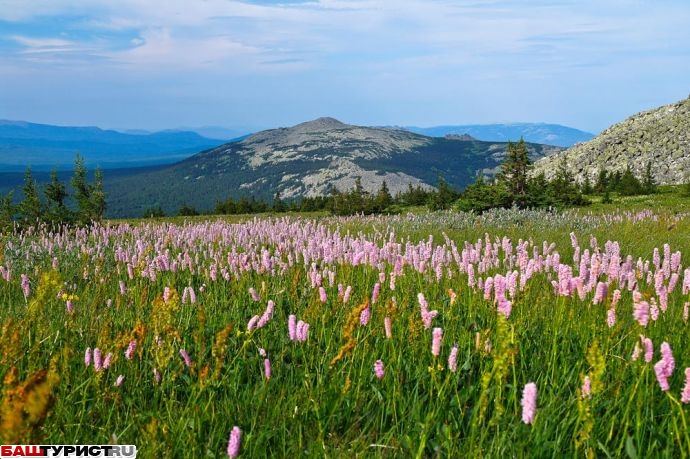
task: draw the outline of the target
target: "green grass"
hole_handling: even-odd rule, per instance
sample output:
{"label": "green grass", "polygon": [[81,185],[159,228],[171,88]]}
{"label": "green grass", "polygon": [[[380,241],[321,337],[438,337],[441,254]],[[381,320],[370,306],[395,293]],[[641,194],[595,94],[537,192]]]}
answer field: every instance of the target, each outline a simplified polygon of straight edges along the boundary
{"label": "green grass", "polygon": [[[601,305],[592,304],[593,291],[586,298],[555,296],[551,282],[557,275],[537,272],[512,299],[512,312],[506,321],[482,292],[468,287],[468,275],[450,262],[438,279],[430,262],[423,273],[406,264],[392,291],[389,285],[393,264],[352,264],[328,259],[320,245],[321,257],[304,263],[302,256],[311,244],[357,238],[381,247],[391,240],[403,245],[433,239],[430,249],[445,245],[444,234],[462,251],[465,240],[473,244],[488,235],[491,242],[527,240],[542,253],[542,241],[554,242],[563,263],[574,264],[569,232],[575,232],[583,250],[590,247],[590,236],[596,237],[601,251],[607,240],[620,242],[622,256],[651,260],[653,249],[666,243],[683,253],[683,266],[690,251],[690,222],[685,201],[663,194],[650,201],[623,201],[560,214],[506,211],[477,216],[447,213],[339,219],[322,216],[291,218],[292,229],[279,236],[284,221],[235,217],[207,223],[205,218],[109,223],[115,227],[53,236],[44,234],[2,235],[0,266],[11,267],[11,282],[0,279],[0,374],[3,378],[0,439],[3,443],[66,444],[135,443],[141,457],[223,457],[233,425],[242,428],[241,457],[684,457],[690,455],[687,421],[689,407],[679,402],[690,360],[690,327],[683,319],[683,306],[690,298],[679,291],[683,276],[669,298],[667,310],[645,328],[634,321],[632,293],[624,289],[616,310],[616,324],[609,329],[606,320],[614,285]],[[262,248],[288,262],[289,253],[295,263],[270,273],[260,269],[232,271],[228,256],[246,254],[260,266]],[[669,342],[676,360],[669,393],[661,391],[653,370],[662,341]],[[421,292],[438,313],[431,326],[444,328],[440,357],[431,354],[431,329],[423,328],[417,296]],[[526,383],[535,382],[539,391],[534,424],[522,424],[520,399]],[[83,364],[86,347],[114,353],[112,367],[98,373]],[[370,298],[381,271],[386,276],[367,325],[361,327],[356,307]],[[311,324],[307,342],[290,342],[287,325],[290,313]],[[655,353],[651,363],[630,359],[640,333],[653,340]],[[269,299],[275,302],[273,316],[263,329],[246,331],[251,316],[262,314]],[[155,280],[140,275],[151,266],[163,266],[163,257],[179,262],[176,270],[157,270]],[[323,304],[309,274],[314,262],[328,297]],[[134,279],[128,279],[126,262],[116,261],[117,248],[138,259],[133,265]],[[475,276],[483,278],[509,272],[500,252],[499,265]],[[592,398],[582,398],[579,392],[586,374],[594,380]],[[338,295],[337,285],[352,286],[352,297],[346,305]],[[639,289],[648,301],[658,295],[643,277]],[[453,345],[458,345],[457,373],[449,369],[448,356]],[[136,356],[128,361],[123,354],[132,338],[137,337]],[[379,358],[385,363],[385,378],[377,380],[372,367]],[[194,287],[198,302],[181,304],[187,286]],[[32,294],[23,297],[20,275],[28,274]],[[272,378],[264,378],[264,348],[272,365]],[[74,313],[66,313],[66,299],[57,293],[74,296]],[[194,362],[186,368],[178,350],[185,349]],[[384,317],[392,318],[392,338],[385,336]],[[639,220],[634,215],[646,208],[655,212]],[[262,298],[254,303],[248,291],[253,286]],[[349,338],[353,346],[334,362]],[[173,291],[167,304],[162,300],[166,286]],[[195,270],[183,267],[186,253]],[[350,337],[346,336],[348,319],[354,324]],[[159,385],[154,378],[154,368],[163,375]],[[113,385],[120,374],[125,377],[122,386]],[[120,293],[119,281],[125,282],[126,295]],[[334,285],[329,284],[328,271],[334,272]],[[448,289],[458,294],[453,303]],[[223,267],[232,272],[224,280]]]}

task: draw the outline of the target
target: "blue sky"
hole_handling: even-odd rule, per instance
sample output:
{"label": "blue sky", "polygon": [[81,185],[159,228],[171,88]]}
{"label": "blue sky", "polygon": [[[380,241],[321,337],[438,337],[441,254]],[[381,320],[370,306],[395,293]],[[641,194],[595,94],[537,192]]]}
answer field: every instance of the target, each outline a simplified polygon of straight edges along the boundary
{"label": "blue sky", "polygon": [[504,1],[381,0],[257,1],[203,0],[0,0],[0,118],[64,125],[95,125],[108,128],[159,129],[187,126],[220,126],[252,129],[291,125],[321,116],[331,116],[356,125],[431,125],[506,122],[555,122],[596,133],[638,111],[683,99],[690,94],[690,4],[689,0],[526,0]]}

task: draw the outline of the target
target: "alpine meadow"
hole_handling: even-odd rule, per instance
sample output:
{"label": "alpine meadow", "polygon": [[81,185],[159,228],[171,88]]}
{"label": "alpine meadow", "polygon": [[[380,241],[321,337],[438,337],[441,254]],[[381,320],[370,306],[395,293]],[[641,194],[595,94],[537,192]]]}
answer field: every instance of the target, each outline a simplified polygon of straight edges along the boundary
{"label": "alpine meadow", "polygon": [[690,458],[690,1],[534,0],[126,0],[0,0],[0,459],[25,457],[179,459],[322,458],[333,459]]}

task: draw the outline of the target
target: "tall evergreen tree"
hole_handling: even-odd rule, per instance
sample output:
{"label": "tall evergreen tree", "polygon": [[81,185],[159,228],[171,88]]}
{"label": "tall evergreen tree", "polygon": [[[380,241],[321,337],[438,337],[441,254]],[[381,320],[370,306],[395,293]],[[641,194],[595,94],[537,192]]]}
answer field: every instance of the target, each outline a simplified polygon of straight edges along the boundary
{"label": "tall evergreen tree", "polygon": [[518,143],[509,142],[508,144],[506,157],[497,176],[498,181],[503,183],[508,191],[512,198],[512,202],[519,207],[526,207],[528,202],[527,190],[528,175],[531,165],[526,144],[522,138]]}
{"label": "tall evergreen tree", "polygon": [[78,222],[84,224],[90,222],[92,214],[92,198],[91,200],[92,189],[87,180],[87,172],[83,158],[81,155],[77,154],[75,158],[74,169],[74,174],[71,180],[71,182],[74,192],[74,199],[76,200],[77,208],[76,216]]}
{"label": "tall evergreen tree", "polygon": [[103,174],[101,168],[96,168],[94,176],[94,183],[91,187],[90,206],[91,213],[90,218],[93,220],[100,221],[103,217],[105,213],[107,204],[106,203],[106,196],[103,184]]}
{"label": "tall evergreen tree", "polygon": [[382,212],[392,204],[393,200],[386,182],[385,180],[381,183],[381,187],[377,193],[375,199],[375,211]]}
{"label": "tall evergreen tree", "polygon": [[47,219],[53,223],[57,223],[58,224],[70,221],[70,212],[65,204],[65,200],[68,195],[65,185],[59,180],[57,172],[54,168],[50,174],[50,182],[44,187],[44,193],[47,203]]}
{"label": "tall evergreen tree", "polygon": [[652,166],[651,161],[648,161],[646,165],[644,176],[642,182],[642,189],[645,194],[652,194],[656,193],[657,189],[657,185],[652,172]]}
{"label": "tall evergreen tree", "polygon": [[27,167],[24,177],[24,183],[22,188],[23,198],[19,205],[19,210],[22,216],[23,221],[27,224],[34,224],[38,222],[43,215],[42,203],[41,203],[36,183],[32,175],[31,168]]}
{"label": "tall evergreen tree", "polygon": [[16,211],[16,207],[13,203],[13,190],[8,193],[0,198],[0,230],[5,230],[11,228],[13,223]]}

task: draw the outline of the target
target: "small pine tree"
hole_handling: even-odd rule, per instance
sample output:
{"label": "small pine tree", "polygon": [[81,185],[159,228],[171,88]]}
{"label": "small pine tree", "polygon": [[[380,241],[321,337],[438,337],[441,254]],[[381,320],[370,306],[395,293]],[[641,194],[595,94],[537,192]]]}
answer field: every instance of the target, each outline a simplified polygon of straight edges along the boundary
{"label": "small pine tree", "polygon": [[643,193],[643,187],[639,180],[635,177],[629,164],[620,178],[618,189],[621,195],[625,196],[629,196],[638,195]]}
{"label": "small pine tree", "polygon": [[273,211],[279,213],[285,212],[287,209],[287,207],[283,200],[281,199],[281,195],[280,191],[277,191],[274,196],[272,208]]}
{"label": "small pine tree", "polygon": [[645,171],[641,185],[642,185],[642,190],[644,194],[652,194],[656,193],[657,189],[657,185],[652,172],[652,166],[651,161],[648,161],[645,168]]}
{"label": "small pine tree", "polygon": [[381,187],[377,193],[375,199],[375,211],[382,212],[392,204],[393,200],[386,182],[385,180],[381,183]]}

